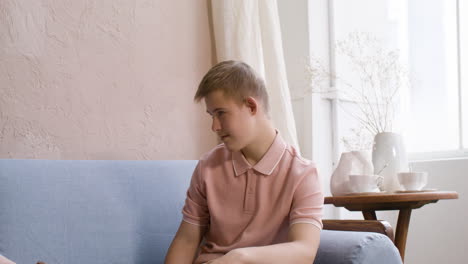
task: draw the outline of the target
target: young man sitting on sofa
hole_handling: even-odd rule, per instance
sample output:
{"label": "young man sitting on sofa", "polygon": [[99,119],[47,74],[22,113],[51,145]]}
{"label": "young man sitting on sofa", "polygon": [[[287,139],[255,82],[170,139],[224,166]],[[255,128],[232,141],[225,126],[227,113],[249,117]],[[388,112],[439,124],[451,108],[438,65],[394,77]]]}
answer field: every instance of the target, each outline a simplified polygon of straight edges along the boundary
{"label": "young man sitting on sofa", "polygon": [[195,101],[204,100],[208,114],[212,116],[212,129],[219,137],[222,143],[201,157],[194,171],[183,210],[183,219],[166,256],[165,264],[202,263],[218,264],[227,263],[300,263],[309,264],[313,263],[319,244],[322,221],[323,194],[315,165],[299,155],[298,151],[284,141],[274,126],[269,116],[268,96],[264,82],[247,63],[236,61],[224,61],[214,66],[203,78],[195,95]]}

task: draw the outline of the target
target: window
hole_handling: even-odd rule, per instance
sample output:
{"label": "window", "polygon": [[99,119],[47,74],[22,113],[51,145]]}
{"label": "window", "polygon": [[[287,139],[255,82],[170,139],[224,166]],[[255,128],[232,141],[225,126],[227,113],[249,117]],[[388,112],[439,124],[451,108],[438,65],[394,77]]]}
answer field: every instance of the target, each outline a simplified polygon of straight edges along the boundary
{"label": "window", "polygon": [[[379,41],[382,49],[391,51],[397,50],[401,64],[407,66],[409,86],[401,86],[398,95],[398,108],[395,126],[405,139],[407,150],[413,158],[424,158],[466,156],[468,149],[468,1],[446,0],[333,0],[331,6],[333,39],[337,42],[347,38],[355,32],[366,33]],[[339,134],[336,138],[343,149],[343,139],[350,136],[359,141],[356,136],[362,129],[351,116],[359,111],[357,101],[339,97],[335,102],[342,107],[335,107],[338,127],[334,129]],[[346,64],[344,56],[335,50],[334,55],[334,71],[339,78],[358,86],[362,86],[362,82],[356,73]],[[346,89],[338,79],[335,83],[338,90]]]}

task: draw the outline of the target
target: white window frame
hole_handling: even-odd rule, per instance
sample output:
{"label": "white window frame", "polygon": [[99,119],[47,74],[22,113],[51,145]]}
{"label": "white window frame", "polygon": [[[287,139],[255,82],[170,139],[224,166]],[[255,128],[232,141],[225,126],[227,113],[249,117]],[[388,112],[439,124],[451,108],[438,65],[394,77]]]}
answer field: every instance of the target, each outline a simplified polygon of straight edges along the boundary
{"label": "white window frame", "polygon": [[[463,106],[462,101],[464,95],[462,89],[461,61],[460,22],[459,9],[460,7],[459,0],[456,0],[456,17],[457,31],[457,58],[458,80],[458,98],[459,104],[458,108],[459,116],[458,124],[459,130],[459,148],[455,150],[435,152],[420,152],[416,153],[412,152],[408,153],[409,162],[417,161],[440,160],[464,158],[468,158],[468,146],[464,149],[463,134]],[[340,130],[338,118],[338,110],[339,104],[342,100],[336,92],[322,94],[322,99],[326,100],[330,100],[332,107],[331,111],[332,121],[333,140],[332,145],[332,152],[334,157],[339,157],[340,153]],[[328,15],[329,19],[328,23],[329,29],[329,62],[330,72],[332,76],[336,76],[336,71],[335,40],[335,5],[334,0],[328,0]],[[331,91],[336,91],[336,83],[334,79],[330,79],[329,87]],[[468,123],[464,125],[468,127]]]}

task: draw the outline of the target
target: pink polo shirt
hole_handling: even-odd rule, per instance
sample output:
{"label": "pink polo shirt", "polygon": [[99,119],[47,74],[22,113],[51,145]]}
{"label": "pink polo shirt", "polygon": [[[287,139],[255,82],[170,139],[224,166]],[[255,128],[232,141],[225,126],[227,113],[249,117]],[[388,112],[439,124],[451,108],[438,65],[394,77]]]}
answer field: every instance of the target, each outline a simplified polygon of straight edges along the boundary
{"label": "pink polo shirt", "polygon": [[261,160],[254,167],[249,164],[241,152],[230,152],[223,144],[219,145],[202,157],[194,171],[183,210],[183,220],[194,225],[209,226],[204,242],[194,263],[203,263],[221,256],[233,249],[247,247],[268,245],[287,242],[288,231],[290,226],[297,223],[309,223],[321,229],[322,225],[321,219],[324,199],[319,179],[315,165],[309,161],[302,158],[292,146],[286,144],[278,133],[275,140]]}

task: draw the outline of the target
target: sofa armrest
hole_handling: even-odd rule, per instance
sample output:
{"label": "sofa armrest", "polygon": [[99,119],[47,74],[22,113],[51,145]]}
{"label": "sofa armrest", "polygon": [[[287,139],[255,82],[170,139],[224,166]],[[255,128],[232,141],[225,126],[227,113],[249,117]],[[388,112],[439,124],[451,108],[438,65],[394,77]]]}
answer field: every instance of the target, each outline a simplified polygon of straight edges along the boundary
{"label": "sofa armrest", "polygon": [[402,264],[402,260],[398,250],[390,238],[383,234],[374,232],[351,231],[331,230],[327,230],[323,229],[321,233],[319,246],[314,264],[330,264],[328,263],[338,264]]}
{"label": "sofa armrest", "polygon": [[394,241],[394,233],[393,229],[390,224],[386,221],[380,220],[323,220],[323,229],[330,230],[351,231],[370,232],[374,232],[383,234],[389,237],[391,241]]}

